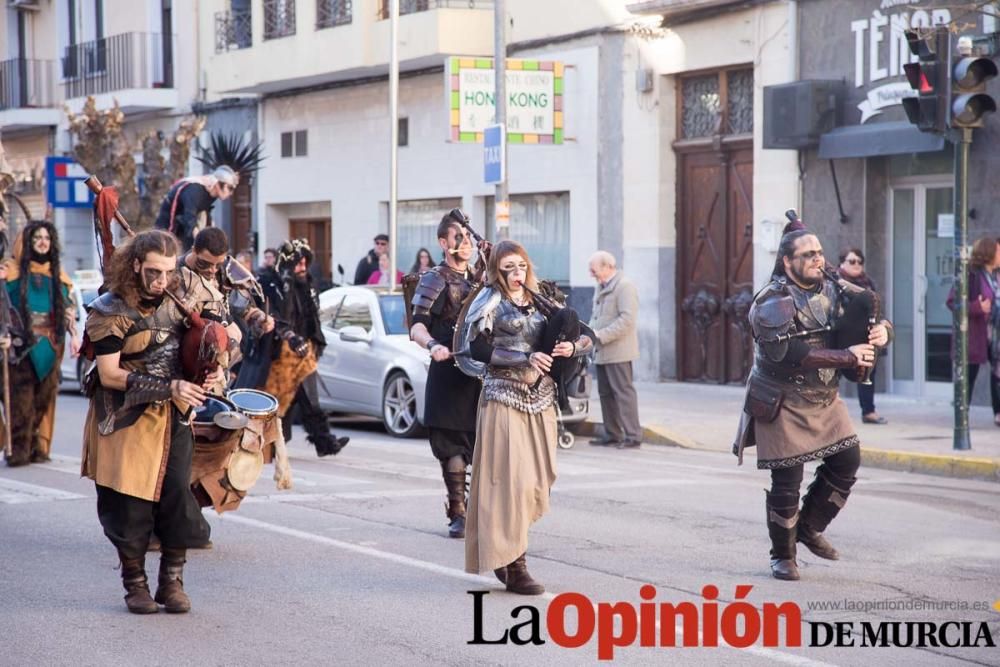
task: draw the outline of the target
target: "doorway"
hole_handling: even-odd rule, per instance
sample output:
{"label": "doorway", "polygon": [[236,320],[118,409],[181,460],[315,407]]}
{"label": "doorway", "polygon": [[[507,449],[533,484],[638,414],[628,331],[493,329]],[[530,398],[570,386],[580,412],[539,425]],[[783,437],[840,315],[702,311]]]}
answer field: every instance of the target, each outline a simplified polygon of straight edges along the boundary
{"label": "doorway", "polygon": [[954,281],[954,214],[952,181],[950,176],[893,181],[889,199],[892,243],[891,260],[891,311],[889,315],[895,330],[895,338],[890,349],[892,375],[891,386],[893,392],[916,396],[947,398],[953,392],[951,357],[952,314],[946,303]]}
{"label": "doorway", "polygon": [[322,282],[329,282],[331,278],[331,220],[327,218],[314,219],[289,219],[290,238],[306,238],[313,253],[315,270],[314,275]]}

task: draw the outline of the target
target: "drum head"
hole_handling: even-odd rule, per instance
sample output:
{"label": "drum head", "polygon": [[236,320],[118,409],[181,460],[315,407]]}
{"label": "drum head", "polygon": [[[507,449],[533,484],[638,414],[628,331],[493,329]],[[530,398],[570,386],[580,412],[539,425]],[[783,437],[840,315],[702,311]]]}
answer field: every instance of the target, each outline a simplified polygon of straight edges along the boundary
{"label": "drum head", "polygon": [[262,451],[250,452],[241,448],[237,448],[230,458],[226,473],[230,486],[239,491],[248,491],[257,482],[264,465]]}
{"label": "drum head", "polygon": [[226,411],[215,414],[212,421],[218,426],[224,429],[231,430],[238,430],[246,427],[249,422],[249,418],[245,415],[235,411]]}
{"label": "drum head", "polygon": [[228,392],[227,397],[237,408],[241,412],[250,416],[268,416],[275,413],[278,408],[278,402],[276,398],[270,394],[265,392],[251,389],[237,389]]}
{"label": "drum head", "polygon": [[213,424],[216,415],[227,412],[231,412],[236,410],[236,406],[230,401],[224,398],[216,396],[207,396],[202,406],[195,409],[193,422],[203,424]]}

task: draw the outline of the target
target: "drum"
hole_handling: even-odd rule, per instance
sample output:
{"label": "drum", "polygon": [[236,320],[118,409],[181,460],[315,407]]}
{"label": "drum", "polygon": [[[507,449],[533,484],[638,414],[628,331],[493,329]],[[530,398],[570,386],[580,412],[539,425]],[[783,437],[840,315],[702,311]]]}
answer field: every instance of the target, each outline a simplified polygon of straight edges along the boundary
{"label": "drum", "polygon": [[235,389],[226,393],[227,398],[236,408],[240,412],[253,419],[265,420],[277,414],[279,404],[276,398],[267,392],[251,389]]}
{"label": "drum", "polygon": [[217,442],[229,436],[231,431],[245,427],[245,416],[241,421],[237,405],[226,398],[210,395],[206,399],[202,406],[195,409],[192,421],[192,430],[196,440],[209,443]]}

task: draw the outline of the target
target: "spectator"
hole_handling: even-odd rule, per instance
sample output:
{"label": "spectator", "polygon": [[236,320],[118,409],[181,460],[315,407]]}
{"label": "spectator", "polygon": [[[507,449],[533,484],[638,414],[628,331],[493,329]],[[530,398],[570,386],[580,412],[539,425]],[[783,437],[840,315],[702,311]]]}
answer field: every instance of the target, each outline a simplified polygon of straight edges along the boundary
{"label": "spectator", "polygon": [[[860,249],[852,247],[844,250],[840,254],[840,265],[838,271],[839,276],[845,280],[861,288],[877,292],[874,281],[867,274],[865,270],[865,258],[863,253]],[[874,383],[869,385],[857,384],[859,402],[862,413],[862,422],[872,424],[886,424],[887,420],[877,413],[874,403]],[[873,383],[877,365],[872,370],[870,377]],[[878,353],[884,355],[884,347]]]}
{"label": "spectator", "polygon": [[425,248],[420,248],[416,255],[415,261],[411,268],[410,273],[417,274],[422,274],[424,273],[434,266],[434,261],[429,251]]}
{"label": "spectator", "polygon": [[639,419],[637,397],[633,382],[632,362],[640,356],[637,331],[638,295],[635,286],[617,270],[615,257],[606,251],[597,251],[589,260],[590,273],[599,284],[594,297],[593,312],[590,324],[598,339],[595,360],[597,367],[598,388],[604,422],[604,436],[590,441],[594,445],[625,447],[640,447],[642,434]]}
{"label": "spectator", "polygon": [[354,280],[354,285],[362,285],[369,284],[369,278],[379,267],[379,257],[388,253],[389,236],[385,234],[379,234],[374,237],[374,247],[359,262],[356,269]]}
{"label": "spectator", "polygon": [[[969,390],[971,395],[979,370],[980,364],[989,363],[988,378],[995,425],[1000,426],[1000,353],[998,339],[1000,335],[1000,289],[998,285],[997,270],[1000,265],[1000,239],[985,236],[974,243],[969,263],[968,290],[968,366],[967,371]],[[947,300],[949,309],[954,307],[954,289]]]}
{"label": "spectator", "polygon": [[[388,254],[381,254],[378,259],[378,269],[372,273],[367,282],[368,285],[389,286],[390,282],[390,262]],[[396,270],[396,285],[401,284],[403,276],[402,271]]]}

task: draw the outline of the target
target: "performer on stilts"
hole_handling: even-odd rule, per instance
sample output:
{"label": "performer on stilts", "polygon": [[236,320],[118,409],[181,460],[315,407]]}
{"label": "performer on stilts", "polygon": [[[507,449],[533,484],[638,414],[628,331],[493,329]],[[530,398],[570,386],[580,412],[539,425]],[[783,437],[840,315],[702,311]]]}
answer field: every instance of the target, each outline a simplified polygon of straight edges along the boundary
{"label": "performer on stilts", "polygon": [[[853,298],[863,303],[863,290],[826,272],[822,246],[817,237],[796,220],[785,227],[771,281],[756,295],[749,315],[755,343],[755,358],[747,388],[747,396],[733,450],[741,462],[744,448],[757,446],[757,468],[771,471],[771,489],[766,494],[766,523],[771,542],[771,573],[777,579],[798,580],[800,576],[796,559],[796,542],[802,542],[815,556],[836,561],[840,555],[822,533],[843,508],[852,489],[861,460],[859,440],[846,407],[837,392],[841,373],[851,378],[875,363],[875,346],[885,346],[890,339],[891,323],[866,316],[857,344],[838,343],[838,332],[846,323]],[[799,509],[799,496],[805,462],[822,460]]]}
{"label": "performer on stilts", "polygon": [[81,347],[76,328],[77,307],[74,301],[72,283],[61,267],[61,252],[56,227],[46,220],[30,220],[15,241],[13,259],[6,262],[6,288],[11,303],[31,338],[18,337],[23,344],[23,349],[14,348],[13,355],[20,360],[10,366],[10,384],[17,389],[11,393],[11,418],[12,434],[11,453],[6,460],[10,467],[50,461],[56,401],[60,379],[60,368],[66,335],[70,335],[71,355],[77,356]]}
{"label": "performer on stilts", "polygon": [[481,384],[478,378],[467,376],[455,364],[451,350],[456,322],[464,302],[473,288],[475,273],[469,263],[474,251],[473,240],[462,223],[466,218],[462,211],[456,209],[443,217],[437,229],[438,243],[444,254],[444,260],[420,276],[413,295],[410,338],[430,351],[431,359],[426,385],[423,424],[428,430],[431,450],[440,463],[447,494],[446,514],[449,521],[449,537],[462,539],[465,535],[466,505],[466,469],[472,463],[475,441],[476,413]]}

